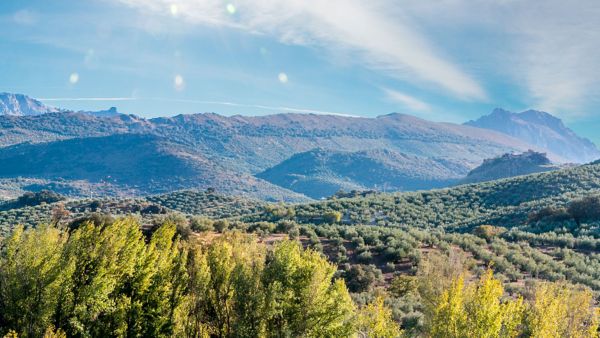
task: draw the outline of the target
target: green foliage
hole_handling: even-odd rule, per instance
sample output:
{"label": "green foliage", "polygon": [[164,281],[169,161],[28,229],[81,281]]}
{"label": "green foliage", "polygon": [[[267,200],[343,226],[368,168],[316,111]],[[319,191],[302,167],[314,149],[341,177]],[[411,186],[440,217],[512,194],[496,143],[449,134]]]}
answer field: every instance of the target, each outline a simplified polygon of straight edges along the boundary
{"label": "green foliage", "polygon": [[343,274],[344,279],[346,282],[346,284],[351,292],[364,292],[372,288],[374,283],[382,281],[382,272],[373,265],[365,265],[357,264],[349,267]]}
{"label": "green foliage", "polygon": [[473,230],[473,234],[489,241],[498,236],[506,231],[506,229],[501,227],[497,227],[490,225],[482,225],[475,227]]}
{"label": "green foliage", "polygon": [[177,217],[166,217],[166,223],[154,230],[148,241],[134,218],[119,219],[110,224],[85,222],[68,230],[44,226],[26,230],[19,226],[1,244],[0,262],[0,334],[41,337],[61,337],[70,336],[93,337],[134,336],[153,337],[176,336],[201,337],[323,336],[352,337],[358,330],[388,337],[390,332],[398,332],[398,327],[391,319],[390,310],[380,302],[358,311],[343,281],[334,277],[337,268],[317,252],[303,249],[298,242],[284,241],[271,247],[258,243],[254,237],[234,232],[225,233],[204,246],[188,241],[180,241],[176,223]]}
{"label": "green foliage", "polygon": [[600,219],[600,196],[589,196],[582,199],[571,202],[568,207],[568,211],[571,216],[578,224],[585,220],[596,220]]}
{"label": "green foliage", "polygon": [[52,191],[46,190],[42,190],[38,192],[26,192],[15,200],[6,202],[4,203],[0,203],[0,210],[6,210],[37,206],[43,204],[49,204],[54,203],[65,200],[65,197],[59,194]]}
{"label": "green foliage", "polygon": [[191,218],[190,222],[190,226],[192,230],[198,232],[202,232],[213,231],[214,229],[214,221],[206,217],[199,216],[195,216]]}
{"label": "green foliage", "polygon": [[181,301],[180,296],[186,272],[180,268],[185,265],[186,252],[174,238],[176,229],[174,225],[165,225],[157,230],[147,245],[138,225],[133,219],[123,219],[102,227],[87,222],[69,234],[55,228],[43,227],[25,231],[17,229],[4,245],[0,262],[0,283],[2,311],[0,319],[4,329],[17,329],[24,336],[40,336],[51,326],[64,331],[71,336],[90,336],[159,335],[172,333],[174,311]]}

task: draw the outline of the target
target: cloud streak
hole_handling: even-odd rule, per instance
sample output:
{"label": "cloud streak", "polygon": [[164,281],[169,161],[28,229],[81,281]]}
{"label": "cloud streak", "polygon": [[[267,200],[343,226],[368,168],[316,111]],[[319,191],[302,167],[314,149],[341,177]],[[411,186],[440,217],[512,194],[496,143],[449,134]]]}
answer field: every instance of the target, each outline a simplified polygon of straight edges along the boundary
{"label": "cloud streak", "polygon": [[399,103],[411,110],[421,112],[430,112],[431,108],[429,104],[409,95],[399,91],[386,88],[382,88],[383,91],[388,99],[394,102]]}
{"label": "cloud streak", "polygon": [[[337,53],[342,50],[351,54],[368,66],[391,76],[411,83],[418,86],[432,86],[456,97],[467,100],[484,100],[488,96],[482,86],[471,76],[439,53],[422,34],[417,31],[406,18],[398,15],[392,15],[390,9],[398,9],[397,3],[390,0],[373,0],[368,3],[360,0],[239,0],[235,2],[235,15],[227,10],[226,3],[220,0],[181,0],[176,3],[178,20],[184,20],[190,24],[231,27],[244,30],[254,33],[272,36],[285,43],[325,48]],[[149,13],[163,15],[166,20],[170,19],[172,0],[114,0]]]}
{"label": "cloud streak", "polygon": [[109,102],[116,101],[154,101],[180,103],[186,103],[210,105],[216,105],[260,109],[279,112],[291,112],[309,114],[328,115],[332,115],[350,117],[360,117],[360,116],[338,112],[334,112],[321,110],[282,106],[276,106],[257,104],[249,104],[225,101],[198,100],[192,99],[183,99],[161,98],[154,97],[150,98],[135,97],[82,97],[80,98],[72,97],[70,98],[40,98],[39,101],[46,102],[65,102],[80,101],[84,102],[101,101]]}

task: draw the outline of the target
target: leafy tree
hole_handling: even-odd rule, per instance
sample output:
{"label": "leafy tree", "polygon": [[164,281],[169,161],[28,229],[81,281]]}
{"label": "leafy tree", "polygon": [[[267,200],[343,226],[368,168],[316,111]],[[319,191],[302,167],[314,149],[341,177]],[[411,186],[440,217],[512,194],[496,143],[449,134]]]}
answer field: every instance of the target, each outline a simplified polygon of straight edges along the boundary
{"label": "leafy tree", "polygon": [[341,212],[337,211],[332,211],[324,214],[323,217],[324,221],[331,224],[340,223],[343,215],[342,214]]}
{"label": "leafy tree", "polygon": [[384,305],[384,298],[380,296],[375,299],[375,301],[368,304],[359,310],[356,321],[357,321],[358,335],[360,337],[396,338],[401,336],[402,331],[397,323],[393,321],[391,310]]}
{"label": "leafy tree", "polygon": [[343,281],[339,280],[332,281],[336,270],[335,266],[325,260],[319,253],[310,250],[304,251],[298,243],[287,241],[276,245],[272,253],[269,257],[269,263],[265,269],[264,281],[267,292],[267,301],[268,311],[271,315],[267,323],[267,331],[276,336],[349,336],[352,332],[352,319],[354,312],[354,305]]}
{"label": "leafy tree", "polygon": [[495,237],[505,232],[506,230],[505,228],[493,226],[491,225],[482,225],[475,227],[473,230],[473,234],[477,236],[487,240],[488,241],[490,241]]}
{"label": "leafy tree", "polygon": [[375,282],[382,280],[382,275],[380,270],[373,265],[367,265],[357,264],[349,267],[347,271],[345,271],[343,275],[346,282],[346,284],[351,292],[363,292],[369,290]]}
{"label": "leafy tree", "polygon": [[196,216],[192,217],[190,222],[190,226],[192,230],[198,232],[202,232],[213,231],[214,229],[214,221],[206,217],[199,216]]}
{"label": "leafy tree", "polygon": [[26,231],[21,227],[17,227],[6,241],[0,257],[0,322],[3,328],[18,330],[20,335],[27,336],[43,336],[44,332],[52,323],[53,312],[59,301],[58,295],[61,285],[64,281],[62,251],[68,237],[55,228],[42,226],[34,231]]}
{"label": "leafy tree", "polygon": [[228,229],[230,225],[228,221],[224,219],[222,220],[218,220],[213,223],[214,229],[217,231],[222,233],[223,232]]}
{"label": "leafy tree", "polygon": [[460,277],[454,281],[449,289],[442,294],[434,313],[432,321],[431,336],[436,337],[516,337],[520,334],[518,329],[523,317],[525,308],[522,299],[502,301],[503,290],[502,283],[493,277],[492,271],[488,270],[481,278],[478,283],[465,287],[464,282],[464,277]]}
{"label": "leafy tree", "polygon": [[531,305],[531,309],[528,318],[528,326],[529,334],[533,337],[597,337],[598,333],[598,311],[594,306],[593,296],[590,290],[577,288],[566,284],[562,282],[558,283],[552,283],[544,282],[537,285],[534,292],[534,298]]}

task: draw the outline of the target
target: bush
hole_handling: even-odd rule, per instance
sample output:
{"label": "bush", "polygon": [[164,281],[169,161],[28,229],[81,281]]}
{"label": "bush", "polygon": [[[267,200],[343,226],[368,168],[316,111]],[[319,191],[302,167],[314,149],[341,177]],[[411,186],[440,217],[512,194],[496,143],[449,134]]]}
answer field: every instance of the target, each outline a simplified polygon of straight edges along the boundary
{"label": "bush", "polygon": [[229,222],[226,220],[218,220],[214,222],[214,228],[216,231],[221,233],[228,229],[229,229]]}
{"label": "bush", "polygon": [[214,221],[206,217],[198,216],[193,216],[190,222],[190,226],[193,231],[200,232],[204,232],[213,231],[214,229]]}
{"label": "bush", "polygon": [[344,272],[343,276],[347,286],[350,291],[357,293],[368,291],[375,282],[382,280],[382,272],[373,265],[358,265],[352,265],[348,270]]}

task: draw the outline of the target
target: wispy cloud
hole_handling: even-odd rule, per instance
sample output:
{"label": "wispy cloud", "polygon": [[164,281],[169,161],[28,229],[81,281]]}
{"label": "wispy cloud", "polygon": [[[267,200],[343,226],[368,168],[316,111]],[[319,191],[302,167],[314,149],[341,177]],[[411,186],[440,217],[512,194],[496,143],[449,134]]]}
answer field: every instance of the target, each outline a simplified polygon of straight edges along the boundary
{"label": "wispy cloud", "polygon": [[[567,118],[575,118],[600,103],[600,68],[598,64],[600,57],[600,2],[593,0],[565,1],[561,0],[529,1],[514,0],[490,1],[454,0],[428,1],[410,0],[402,4],[410,16],[424,19],[420,22],[436,32],[444,31],[456,39],[457,49],[477,51],[470,59],[474,66],[485,72],[487,78],[499,74],[506,77],[506,81],[514,83],[514,87],[505,90],[514,90],[521,86],[521,100],[531,107],[547,110]],[[471,38],[474,31],[483,35],[477,39]]]}
{"label": "wispy cloud", "polygon": [[47,102],[56,101],[62,101],[66,102],[71,101],[86,101],[90,102],[95,101],[129,101],[136,100],[136,98],[126,97],[82,97],[76,98],[70,97],[72,98],[40,98],[37,100],[42,101],[49,101]]}
{"label": "wispy cloud", "polygon": [[382,88],[387,98],[392,101],[401,104],[407,108],[413,111],[424,112],[431,112],[431,106],[425,102],[418,99],[414,97],[399,91],[386,88]]}
{"label": "wispy cloud", "polygon": [[31,25],[35,24],[38,20],[38,17],[36,13],[32,11],[25,9],[18,11],[14,13],[13,17],[13,21],[18,24],[21,25]]}
{"label": "wispy cloud", "polygon": [[[175,20],[182,20],[194,24],[233,27],[246,30],[253,33],[270,35],[286,43],[323,47],[336,51],[344,50],[355,55],[365,64],[384,73],[420,86],[432,84],[459,98],[470,100],[474,99],[479,100],[486,98],[486,92],[474,78],[436,50],[423,34],[416,30],[406,17],[394,14],[401,8],[396,1],[388,0],[373,0],[368,2],[357,0],[240,0],[233,2],[236,11],[228,10],[227,3],[220,0],[115,0],[149,13],[163,15],[165,19],[176,16]],[[172,12],[173,4],[178,10]]]}
{"label": "wispy cloud", "polygon": [[246,108],[252,108],[261,109],[279,112],[291,112],[311,114],[329,115],[333,115],[351,117],[360,117],[358,116],[344,113],[319,110],[302,108],[298,108],[283,106],[274,106],[258,104],[249,104],[233,102],[223,101],[198,100],[190,99],[180,99],[158,98],[149,98],[145,100],[153,100],[169,102],[194,103],[199,104],[206,104],[215,105],[230,106]]}
{"label": "wispy cloud", "polygon": [[61,102],[80,101],[84,102],[101,101],[111,102],[112,101],[154,101],[180,103],[187,103],[203,105],[216,105],[237,107],[246,108],[251,108],[267,110],[281,113],[286,112],[291,112],[308,114],[331,115],[350,117],[358,117],[360,116],[344,113],[321,110],[282,106],[276,106],[257,104],[249,104],[225,101],[200,100],[190,99],[179,99],[154,97],[150,98],[136,97],[82,97],[78,98],[73,97],[69,98],[43,98],[37,99],[43,102]]}

